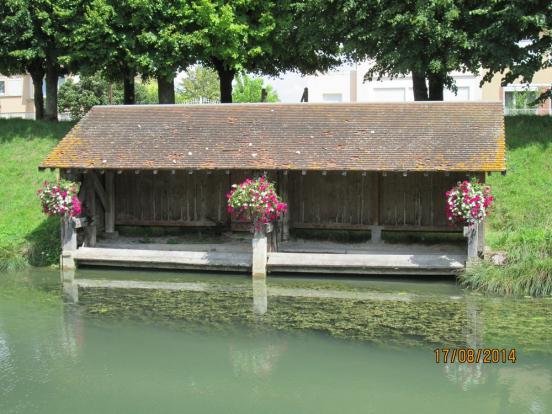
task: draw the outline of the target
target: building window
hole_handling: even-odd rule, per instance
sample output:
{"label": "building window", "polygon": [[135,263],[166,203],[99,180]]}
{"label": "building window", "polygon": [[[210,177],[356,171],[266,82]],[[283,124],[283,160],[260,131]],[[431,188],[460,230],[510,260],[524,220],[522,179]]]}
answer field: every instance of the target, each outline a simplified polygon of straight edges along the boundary
{"label": "building window", "polygon": [[397,88],[378,88],[373,88],[374,102],[406,102],[406,89],[401,87]]}
{"label": "building window", "polygon": [[539,97],[538,91],[534,90],[513,90],[511,91],[505,91],[504,100],[505,115],[533,114],[537,114],[538,105],[532,103]]}
{"label": "building window", "polygon": [[6,95],[5,94],[5,81],[1,80],[3,81],[0,81],[0,96]]}
{"label": "building window", "polygon": [[342,94],[340,93],[324,93],[322,96],[323,101],[326,102],[342,102]]}

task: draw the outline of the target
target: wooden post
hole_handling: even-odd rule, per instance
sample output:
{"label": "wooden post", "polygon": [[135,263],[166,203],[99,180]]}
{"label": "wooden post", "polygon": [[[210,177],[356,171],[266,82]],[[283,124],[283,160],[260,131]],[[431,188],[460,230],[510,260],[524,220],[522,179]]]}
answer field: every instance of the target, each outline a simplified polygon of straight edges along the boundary
{"label": "wooden post", "polygon": [[[288,203],[289,208],[288,191],[288,174],[285,173],[280,175],[280,185],[279,192],[280,190],[280,195],[285,202]],[[289,211],[282,216],[282,222],[281,241],[284,242],[289,240]]]}
{"label": "wooden post", "polygon": [[260,231],[256,230],[252,240],[252,277],[266,277],[267,273],[266,269],[267,267],[267,259],[268,257],[267,246],[268,248],[266,232],[264,230]]}
{"label": "wooden post", "polygon": [[84,245],[87,247],[95,247],[96,245],[97,232],[96,219],[96,195],[94,187],[93,180],[91,173],[85,175],[84,183],[85,189],[85,213],[88,217],[90,221],[88,226],[85,229],[85,240]]}
{"label": "wooden post", "polygon": [[115,198],[114,179],[114,175],[113,171],[106,171],[105,176],[105,191],[106,195],[105,218],[105,236],[111,238],[115,237],[118,235],[115,229]]}
{"label": "wooden post", "polygon": [[371,242],[377,243],[381,242],[382,230],[380,224],[380,205],[381,183],[381,176],[378,172],[374,173],[373,188],[371,200],[372,221],[371,234]]}

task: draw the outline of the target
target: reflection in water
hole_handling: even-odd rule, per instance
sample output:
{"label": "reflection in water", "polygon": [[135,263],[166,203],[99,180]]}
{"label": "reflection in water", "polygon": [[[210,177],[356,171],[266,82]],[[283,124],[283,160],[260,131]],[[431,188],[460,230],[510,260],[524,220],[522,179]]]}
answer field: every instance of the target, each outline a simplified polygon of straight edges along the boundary
{"label": "reflection in water", "polygon": [[253,305],[253,310],[256,314],[260,315],[264,315],[267,311],[268,307],[267,287],[266,278],[252,278]]}
{"label": "reflection in water", "polygon": [[[122,289],[123,282],[97,279],[92,283],[78,277],[63,284],[67,304],[37,298],[33,292],[0,300],[0,413],[121,412],[145,413],[156,412],[306,412],[329,413],[341,412],[508,413],[543,413],[552,408],[551,302],[530,300],[505,301],[467,295],[455,289],[408,289],[403,284],[393,287],[321,280],[225,278],[198,276],[179,284],[172,279],[149,285],[143,281],[134,289]],[[435,364],[433,348],[444,345],[479,347],[518,347],[518,364]]]}

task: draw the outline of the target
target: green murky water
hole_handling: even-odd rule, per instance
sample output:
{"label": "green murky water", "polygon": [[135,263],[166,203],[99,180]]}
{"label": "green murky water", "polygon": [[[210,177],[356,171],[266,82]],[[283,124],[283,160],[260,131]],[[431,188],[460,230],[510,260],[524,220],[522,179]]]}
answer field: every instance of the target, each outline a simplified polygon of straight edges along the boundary
{"label": "green murky water", "polygon": [[[552,413],[552,299],[501,299],[468,294],[449,281],[300,278],[269,277],[265,284],[240,275],[185,274],[130,271],[85,270],[77,272],[75,281],[61,286],[58,273],[34,269],[31,273],[0,274],[0,414],[9,413],[318,413]],[[488,364],[435,364],[434,347],[517,348],[517,363]],[[176,290],[163,290],[147,284],[152,279]],[[139,288],[125,289],[130,280]]]}

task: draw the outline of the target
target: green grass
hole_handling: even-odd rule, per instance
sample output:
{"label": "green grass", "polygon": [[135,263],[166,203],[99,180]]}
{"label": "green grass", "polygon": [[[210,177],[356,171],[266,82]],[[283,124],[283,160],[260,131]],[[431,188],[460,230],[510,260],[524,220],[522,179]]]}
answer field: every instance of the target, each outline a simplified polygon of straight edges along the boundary
{"label": "green grass", "polygon": [[59,255],[59,221],[53,218],[48,219],[42,214],[36,192],[43,180],[55,179],[55,174],[49,171],[39,172],[37,167],[47,154],[73,124],[67,123],[52,123],[26,120],[13,119],[0,121],[0,270],[17,269],[29,263],[35,265],[47,265],[57,263]]}
{"label": "green grass", "polygon": [[507,158],[507,176],[493,175],[487,179],[496,198],[494,210],[488,220],[486,232],[486,243],[495,251],[505,251],[509,260],[505,266],[496,267],[486,261],[469,268],[460,279],[464,285],[481,291],[503,295],[520,295],[543,296],[552,295],[552,213],[550,209],[552,205],[552,117],[517,116],[506,118]]}

